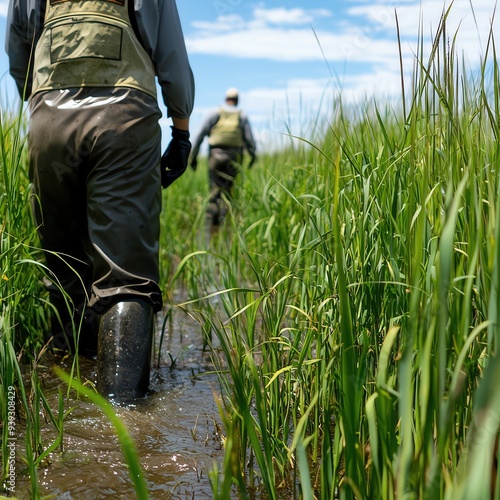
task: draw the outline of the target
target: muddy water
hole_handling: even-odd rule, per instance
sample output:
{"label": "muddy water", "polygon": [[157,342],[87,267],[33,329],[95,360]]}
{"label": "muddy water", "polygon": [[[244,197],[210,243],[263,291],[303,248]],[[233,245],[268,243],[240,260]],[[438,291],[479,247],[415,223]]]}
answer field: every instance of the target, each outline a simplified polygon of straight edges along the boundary
{"label": "muddy water", "polygon": [[[200,327],[179,310],[173,313],[173,329],[167,328],[161,349],[161,365],[152,369],[152,394],[135,406],[115,408],[126,425],[136,444],[151,498],[166,499],[208,499],[213,497],[208,476],[215,462],[221,464],[222,454],[219,421],[213,393],[219,386],[211,365],[208,351],[203,353]],[[51,454],[49,465],[39,470],[39,481],[42,495],[50,495],[62,499],[89,499],[136,498],[113,427],[98,408],[88,402],[73,398],[65,403],[65,410],[73,408],[65,420],[64,433],[64,451]],[[45,368],[45,390],[52,408],[57,408],[57,390],[62,384],[50,374],[50,361]],[[94,362],[80,358],[81,379],[96,382],[96,366]],[[28,478],[19,477],[16,489],[17,497],[30,499]],[[43,432],[46,447],[54,438],[54,428],[48,425]],[[58,365],[69,370],[71,361],[59,361]],[[159,327],[160,332],[162,318],[158,317]]]}

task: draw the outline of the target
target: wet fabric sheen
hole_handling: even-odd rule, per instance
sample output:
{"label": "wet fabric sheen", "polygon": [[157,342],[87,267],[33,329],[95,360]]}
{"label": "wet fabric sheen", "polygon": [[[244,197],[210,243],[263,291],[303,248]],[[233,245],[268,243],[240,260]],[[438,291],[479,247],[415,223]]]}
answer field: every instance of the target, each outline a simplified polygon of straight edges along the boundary
{"label": "wet fabric sheen", "polygon": [[72,89],[37,93],[30,101],[30,127],[29,136],[30,176],[34,191],[34,211],[42,244],[49,268],[55,273],[63,288],[72,295],[91,291],[91,307],[100,312],[125,296],[139,296],[150,302],[156,312],[161,308],[161,295],[158,285],[159,277],[158,258],[159,220],[161,208],[161,193],[159,168],[161,137],[158,121],[161,115],[155,100],[145,93],[130,89]]}

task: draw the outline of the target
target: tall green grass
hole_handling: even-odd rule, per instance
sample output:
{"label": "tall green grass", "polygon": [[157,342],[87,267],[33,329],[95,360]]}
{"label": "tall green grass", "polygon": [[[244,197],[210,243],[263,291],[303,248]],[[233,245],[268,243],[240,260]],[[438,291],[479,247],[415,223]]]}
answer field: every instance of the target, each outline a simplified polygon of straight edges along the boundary
{"label": "tall green grass", "polygon": [[[31,204],[36,202],[31,192],[27,174],[28,166],[25,143],[26,134],[24,114],[21,109],[17,115],[7,111],[0,114],[0,213],[1,217],[0,240],[0,367],[1,459],[0,494],[7,490],[12,495],[17,494],[16,487],[22,476],[28,475],[30,479],[30,496],[34,499],[42,498],[38,480],[38,469],[50,463],[50,454],[63,447],[65,400],[60,390],[57,400],[57,408],[53,408],[44,394],[38,375],[38,364],[45,361],[44,356],[48,349],[44,344],[50,331],[49,318],[51,310],[43,280],[47,273],[31,213]],[[133,443],[126,429],[113,410],[102,398],[79,383],[78,357],[74,356],[70,375],[59,370],[58,374],[68,385],[67,397],[72,386],[77,387],[79,392],[100,407],[116,428],[137,497],[141,499],[149,497]],[[41,430],[47,423],[52,424],[57,434],[51,443],[43,442]],[[79,325],[73,325],[75,337],[79,334]],[[13,479],[12,470],[16,473]]]}
{"label": "tall green grass", "polygon": [[[9,468],[12,457],[10,445],[15,444],[15,473],[17,481],[23,475],[29,475],[31,482],[31,498],[40,498],[37,470],[50,453],[62,445],[63,399],[59,398],[58,408],[51,408],[42,390],[38,375],[38,364],[43,356],[44,332],[48,331],[49,306],[42,280],[44,276],[43,261],[30,209],[31,193],[28,180],[25,141],[26,136],[25,121],[21,110],[14,112],[5,108],[0,115],[0,401],[1,441],[1,475],[2,487],[6,479],[11,477]],[[42,442],[41,429],[44,419],[52,423],[58,434],[53,443]],[[15,424],[13,429],[6,424],[12,420],[8,404],[12,399],[15,412]]]}
{"label": "tall green grass", "polygon": [[[220,371],[227,455],[223,470],[248,497],[263,489],[269,498],[417,498],[488,498],[499,430],[497,373],[499,236],[499,69],[492,35],[479,73],[473,72],[458,57],[446,29],[446,11],[426,60],[421,41],[411,82],[402,89],[407,101],[398,108],[370,101],[354,109],[335,102],[324,142],[299,141],[292,152],[263,156],[255,170],[242,173],[234,193],[232,216],[202,251],[195,240],[188,240],[175,277],[187,283],[191,299],[181,306],[198,319]],[[230,496],[231,481],[213,481],[218,498]]]}
{"label": "tall green grass", "polygon": [[[251,171],[243,168],[234,188],[228,217],[218,231],[210,235],[203,220],[207,201],[206,168],[188,172],[164,193],[161,252],[162,285],[168,307],[180,307],[200,322],[201,340],[210,350],[220,376],[218,401],[225,430],[225,458],[210,474],[215,498],[243,497],[294,498],[488,498],[495,470],[493,464],[499,430],[498,344],[499,280],[500,157],[498,144],[500,107],[499,72],[493,36],[488,41],[481,70],[473,73],[455,54],[454,38],[446,32],[446,12],[426,58],[423,39],[419,43],[411,82],[402,80],[404,100],[399,107],[369,100],[354,108],[334,101],[322,141],[306,137],[294,140],[291,149],[261,156]],[[2,116],[2,198],[0,318],[2,329],[0,365],[2,389],[15,383],[27,425],[37,432],[36,407],[29,401],[44,401],[42,395],[31,399],[23,389],[16,349],[38,351],[47,308],[31,263],[41,260],[27,209],[23,130]],[[26,453],[36,494],[36,468],[49,446],[27,436]],[[181,305],[173,302],[175,288],[185,288],[189,298]],[[6,456],[4,426],[1,457]],[[54,426],[62,424],[54,411]],[[499,478],[494,498],[500,498]]]}

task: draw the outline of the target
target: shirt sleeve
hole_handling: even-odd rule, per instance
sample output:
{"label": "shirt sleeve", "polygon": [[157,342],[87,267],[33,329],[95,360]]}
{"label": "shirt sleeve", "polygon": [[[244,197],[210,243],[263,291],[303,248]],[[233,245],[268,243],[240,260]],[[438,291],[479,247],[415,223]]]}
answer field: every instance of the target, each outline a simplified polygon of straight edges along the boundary
{"label": "shirt sleeve", "polygon": [[17,0],[10,0],[8,10],[6,29],[5,47],[9,60],[9,72],[14,79],[20,96],[26,100],[31,94],[32,82],[32,68],[29,66],[32,58],[32,50],[41,32],[43,16],[41,14],[44,10],[45,6],[45,2],[32,0],[23,1]]}
{"label": "shirt sleeve", "polygon": [[188,118],[193,110],[195,89],[193,76],[188,57],[181,25],[175,0],[147,0],[139,1],[135,0],[135,5],[137,25],[142,42],[145,49],[152,59],[165,106],[169,117]]}
{"label": "shirt sleeve", "polygon": [[240,121],[243,133],[243,140],[246,148],[248,152],[251,156],[255,156],[256,152],[256,145],[251,128],[250,123],[247,117],[243,112],[240,116]]}
{"label": "shirt sleeve", "polygon": [[192,150],[191,154],[193,158],[196,158],[199,153],[199,151],[205,137],[209,136],[212,128],[214,127],[218,120],[220,116],[220,112],[216,111],[211,114],[204,122],[201,129],[193,143]]}

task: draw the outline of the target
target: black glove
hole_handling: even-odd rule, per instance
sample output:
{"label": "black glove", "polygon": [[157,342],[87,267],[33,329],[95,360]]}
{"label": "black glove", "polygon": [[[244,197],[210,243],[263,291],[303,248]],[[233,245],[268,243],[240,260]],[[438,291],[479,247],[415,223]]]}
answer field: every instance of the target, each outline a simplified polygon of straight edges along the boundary
{"label": "black glove", "polygon": [[172,138],[169,144],[161,158],[161,183],[163,188],[167,188],[169,186],[185,172],[188,164],[188,160],[191,149],[191,144],[189,140],[190,136],[189,131],[181,130],[172,126]]}
{"label": "black glove", "polygon": [[197,158],[195,157],[194,156],[191,160],[190,165],[194,172],[195,170],[196,172],[197,166]]}

